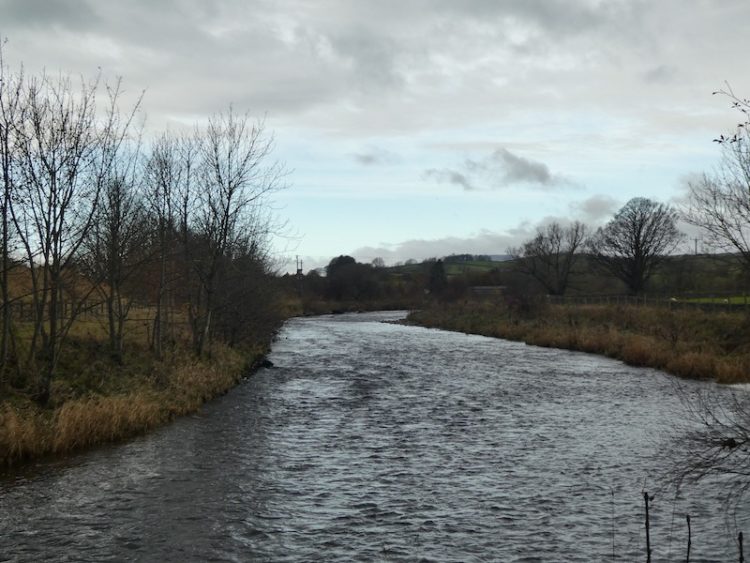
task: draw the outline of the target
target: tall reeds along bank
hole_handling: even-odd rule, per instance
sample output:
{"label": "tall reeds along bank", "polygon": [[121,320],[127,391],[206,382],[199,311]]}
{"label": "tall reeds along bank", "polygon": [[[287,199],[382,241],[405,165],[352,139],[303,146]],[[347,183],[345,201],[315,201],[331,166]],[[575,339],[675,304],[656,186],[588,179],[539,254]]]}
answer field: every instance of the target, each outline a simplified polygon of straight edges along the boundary
{"label": "tall reeds along bank", "polygon": [[179,416],[198,410],[206,401],[227,391],[256,366],[267,350],[267,344],[240,352],[225,345],[215,345],[210,359],[196,359],[191,355],[175,351],[163,360],[150,360],[106,373],[102,364],[80,372],[77,377],[61,378],[52,389],[51,398],[54,403],[50,408],[42,408],[33,401],[18,395],[0,403],[0,466],[7,466],[44,455],[65,453],[105,443],[117,441],[148,431]]}
{"label": "tall reeds along bank", "polygon": [[444,304],[411,313],[406,321],[411,324],[520,341],[534,345],[567,349],[599,354],[621,360],[631,365],[657,368],[680,377],[715,380],[721,383],[750,382],[750,315],[744,311],[706,311],[699,309],[672,309],[660,306],[572,305],[541,304],[524,311],[503,304],[486,302],[465,302],[458,304]]}

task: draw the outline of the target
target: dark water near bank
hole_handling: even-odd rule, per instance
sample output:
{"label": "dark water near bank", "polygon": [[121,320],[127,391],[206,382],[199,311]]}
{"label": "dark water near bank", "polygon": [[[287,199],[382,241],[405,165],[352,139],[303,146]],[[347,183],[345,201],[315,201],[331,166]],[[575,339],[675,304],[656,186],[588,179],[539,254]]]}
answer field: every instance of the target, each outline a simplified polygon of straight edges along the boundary
{"label": "dark water near bank", "polygon": [[[284,329],[271,357],[277,367],[262,370],[228,395],[208,405],[200,415],[185,418],[146,437],[60,461],[46,462],[0,479],[0,561],[525,561],[612,561],[613,546],[618,561],[645,561],[642,489],[655,490],[667,463],[662,452],[678,438],[667,434],[685,415],[672,378],[598,357],[473,336],[379,323],[397,313],[294,319]],[[652,507],[654,560],[684,560],[686,510],[693,517],[693,561],[737,561],[733,522],[728,525],[717,487],[687,492],[688,502],[658,491]]]}

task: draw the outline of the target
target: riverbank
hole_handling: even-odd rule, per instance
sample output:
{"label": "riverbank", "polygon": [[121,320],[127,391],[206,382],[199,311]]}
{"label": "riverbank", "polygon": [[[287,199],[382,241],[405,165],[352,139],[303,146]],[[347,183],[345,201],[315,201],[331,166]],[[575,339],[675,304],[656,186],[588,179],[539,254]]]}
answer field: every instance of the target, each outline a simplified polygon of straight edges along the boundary
{"label": "riverbank", "polygon": [[159,362],[144,351],[139,357],[137,349],[125,366],[112,366],[103,361],[95,362],[80,370],[75,378],[61,377],[54,385],[51,408],[41,408],[30,398],[20,394],[13,395],[0,402],[0,467],[13,465],[46,455],[67,453],[106,443],[119,441],[140,434],[169,422],[176,417],[197,411],[205,402],[229,390],[260,364],[270,345],[270,336],[267,342],[260,342],[241,351],[219,344],[214,344],[210,359],[196,360],[188,350],[176,350]]}
{"label": "riverbank", "polygon": [[[398,313],[291,319],[273,348],[274,370],[263,370],[204,410],[210,416],[188,417],[124,448],[101,448],[80,463],[43,464],[17,479],[0,479],[0,499],[14,511],[0,522],[2,554],[11,560],[34,561],[51,552],[60,559],[119,560],[209,560],[217,557],[269,561],[326,559],[345,561],[409,558],[506,561],[523,557],[550,561],[603,560],[614,551],[620,561],[639,561],[644,553],[643,492],[657,493],[650,507],[653,560],[671,560],[686,542],[686,526],[669,516],[691,514],[693,526],[692,560],[736,561],[736,544],[726,530],[723,480],[708,480],[685,488],[675,497],[658,478],[672,473],[674,444],[688,444],[683,398],[671,379],[596,357],[466,336],[458,332],[428,331],[381,322],[401,318]],[[718,391],[702,382],[683,381],[684,394]],[[278,522],[297,532],[278,542]],[[736,528],[750,530],[747,513],[739,513]]]}
{"label": "riverbank", "polygon": [[734,312],[673,309],[665,307],[598,305],[542,305],[523,312],[498,304],[486,302],[466,302],[459,304],[442,304],[411,313],[405,321],[409,324],[514,340],[533,345],[594,353],[621,360],[630,365],[656,368],[680,377],[715,380],[721,383],[750,382],[750,316],[743,311]]}
{"label": "riverbank", "polygon": [[404,298],[402,299],[384,299],[362,300],[353,301],[351,300],[326,300],[322,299],[316,300],[308,299],[299,301],[289,308],[290,316],[314,316],[332,314],[385,311],[410,310],[421,304],[411,299]]}

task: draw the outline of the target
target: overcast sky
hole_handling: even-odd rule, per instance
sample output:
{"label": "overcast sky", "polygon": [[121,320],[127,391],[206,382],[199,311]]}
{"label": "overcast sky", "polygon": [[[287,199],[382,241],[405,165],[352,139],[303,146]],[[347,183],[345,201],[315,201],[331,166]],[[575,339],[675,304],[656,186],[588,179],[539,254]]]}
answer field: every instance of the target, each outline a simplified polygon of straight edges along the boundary
{"label": "overcast sky", "polygon": [[714,167],[719,151],[712,138],[731,129],[738,119],[725,97],[710,95],[728,82],[740,96],[750,97],[750,78],[744,58],[750,47],[748,0],[575,1],[571,0],[318,0],[131,0],[0,0],[0,35],[7,38],[6,57],[13,65],[22,61],[30,73],[41,69],[93,76],[100,67],[105,76],[122,76],[131,100],[144,90],[148,126],[155,130],[192,122],[233,105],[265,119],[277,139],[276,156],[290,168],[289,188],[276,196],[277,213],[289,223],[291,237],[276,239],[277,252],[305,257],[305,268],[319,266],[337,254],[351,254],[363,262],[382,256],[387,262],[465,252],[502,254],[547,221],[577,219],[600,225],[631,197],[642,196],[673,203],[684,194],[685,177]]}

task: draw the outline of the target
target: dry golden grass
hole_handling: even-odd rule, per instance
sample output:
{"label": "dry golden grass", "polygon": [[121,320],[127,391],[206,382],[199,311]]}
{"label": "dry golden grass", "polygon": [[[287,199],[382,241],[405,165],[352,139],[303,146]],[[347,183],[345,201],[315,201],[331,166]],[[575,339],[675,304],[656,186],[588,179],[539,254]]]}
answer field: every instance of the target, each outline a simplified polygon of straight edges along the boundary
{"label": "dry golden grass", "polygon": [[27,410],[23,410],[5,404],[0,411],[0,461],[7,463],[27,457],[29,454],[41,451],[49,448],[49,443],[44,442],[50,436],[48,420],[39,412]]}
{"label": "dry golden grass", "polygon": [[[226,391],[237,383],[248,366],[248,353],[243,354],[222,345],[215,345],[211,360],[196,361],[187,353],[180,359],[179,355],[153,365],[152,373],[146,377],[142,374],[126,376],[106,394],[95,394],[55,401],[59,406],[53,409],[40,409],[29,401],[18,404],[0,403],[0,465],[8,465],[43,455],[65,453],[99,444],[121,440],[144,432],[179,416],[196,410],[208,400]],[[249,355],[255,360],[262,355],[264,348],[260,346]],[[67,388],[62,384],[60,393]]]}
{"label": "dry golden grass", "polygon": [[[14,354],[22,368],[0,381],[0,467],[43,455],[63,453],[103,443],[121,440],[163,424],[177,416],[195,411],[208,400],[223,393],[236,384],[245,371],[266,352],[274,327],[265,327],[270,333],[257,335],[262,341],[239,352],[220,343],[213,344],[210,359],[197,360],[190,350],[190,331],[186,309],[175,307],[169,310],[166,358],[158,362],[149,350],[155,312],[154,307],[132,307],[124,328],[125,353],[121,359],[112,356],[107,336],[107,318],[101,292],[83,277],[73,274],[66,278],[65,298],[69,299],[68,305],[84,300],[89,307],[79,311],[66,337],[52,384],[48,409],[39,408],[29,397],[38,376],[29,352],[33,329],[30,321],[32,281],[29,269],[18,265],[9,272],[9,291],[16,304],[13,315]],[[63,309],[70,316],[71,306]]]}
{"label": "dry golden grass", "polygon": [[736,312],[671,309],[663,307],[643,307],[604,305],[548,305],[522,315],[497,304],[467,302],[462,304],[436,307],[410,314],[409,321],[424,326],[479,334],[523,341],[529,344],[569,349],[605,355],[633,365],[657,368],[682,377],[715,380],[724,383],[750,382],[750,317],[743,311]]}
{"label": "dry golden grass", "polygon": [[159,403],[143,394],[133,393],[122,396],[94,397],[66,402],[56,411],[53,420],[53,432],[51,446],[51,452],[58,453],[90,446],[104,442],[116,441],[128,436],[142,432],[163,422],[165,418]]}

